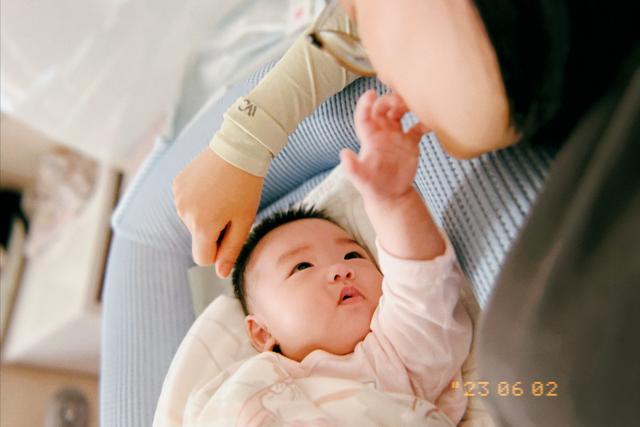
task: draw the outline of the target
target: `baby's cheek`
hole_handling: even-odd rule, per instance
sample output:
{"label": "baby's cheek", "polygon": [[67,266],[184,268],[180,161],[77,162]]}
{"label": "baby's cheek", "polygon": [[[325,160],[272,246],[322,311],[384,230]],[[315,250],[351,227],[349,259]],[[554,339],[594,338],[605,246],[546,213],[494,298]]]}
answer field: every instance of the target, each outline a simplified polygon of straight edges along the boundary
{"label": "baby's cheek", "polygon": [[303,334],[315,325],[322,323],[321,320],[326,314],[326,307],[322,304],[320,304],[317,297],[306,296],[307,297],[293,301],[287,306],[282,309],[283,313],[282,315],[286,320],[287,328],[298,335]]}
{"label": "baby's cheek", "polygon": [[292,303],[286,306],[285,306],[280,309],[280,314],[287,329],[298,329],[302,322],[304,325],[306,309],[300,304]]}
{"label": "baby's cheek", "polygon": [[379,271],[375,270],[371,274],[369,281],[372,285],[371,288],[371,292],[373,296],[376,301],[376,306],[378,301],[382,295],[382,287],[383,275]]}

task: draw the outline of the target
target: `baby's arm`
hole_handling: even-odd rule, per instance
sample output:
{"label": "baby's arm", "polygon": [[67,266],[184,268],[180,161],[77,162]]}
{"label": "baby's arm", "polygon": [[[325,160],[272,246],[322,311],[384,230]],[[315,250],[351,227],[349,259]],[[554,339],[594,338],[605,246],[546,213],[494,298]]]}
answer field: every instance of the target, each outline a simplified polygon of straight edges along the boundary
{"label": "baby's arm", "polygon": [[463,279],[456,266],[453,248],[436,226],[424,202],[412,185],[419,158],[419,142],[426,129],[421,125],[416,125],[405,133],[401,130],[400,119],[408,109],[397,95],[387,94],[378,99],[371,90],[362,96],[356,108],[356,128],[361,145],[359,156],[347,150],[341,153],[342,161],[347,173],[362,195],[368,215],[376,231],[380,267],[384,275],[383,296],[371,324],[373,334],[363,348],[371,348],[375,354],[397,355],[412,378],[412,385],[417,395],[437,404],[454,422],[458,421],[464,410],[466,399],[461,393],[449,390],[449,383],[460,376],[460,368],[468,354],[472,333],[471,322],[460,300],[460,287]]}
{"label": "baby's arm", "polygon": [[376,232],[379,244],[388,252],[398,258],[417,260],[430,260],[444,253],[445,244],[424,202],[412,184],[415,176],[419,157],[419,142],[426,129],[420,124],[403,133],[400,121],[407,109],[402,100],[396,94],[387,94],[377,99],[374,91],[368,91],[359,100],[355,113],[356,130],[361,144],[359,156],[348,150],[344,150],[341,154],[342,163],[351,180],[362,195],[368,216]]}

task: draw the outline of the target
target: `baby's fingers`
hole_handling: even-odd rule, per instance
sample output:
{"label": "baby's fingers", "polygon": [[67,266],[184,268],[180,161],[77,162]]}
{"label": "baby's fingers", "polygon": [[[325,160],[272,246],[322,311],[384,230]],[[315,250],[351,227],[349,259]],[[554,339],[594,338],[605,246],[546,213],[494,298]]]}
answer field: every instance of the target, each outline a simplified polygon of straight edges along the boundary
{"label": "baby's fingers", "polygon": [[394,93],[387,93],[376,100],[372,108],[371,114],[372,118],[388,119],[394,121],[399,121],[408,110],[404,102],[401,97]]}
{"label": "baby's fingers", "polygon": [[366,178],[366,172],[357,157],[356,153],[348,149],[342,149],[340,155],[341,163],[347,176],[356,187],[359,187]]}
{"label": "baby's fingers", "polygon": [[432,130],[425,125],[419,122],[405,132],[410,141],[417,143],[419,143],[422,138],[424,134],[428,133]]}
{"label": "baby's fingers", "polygon": [[359,141],[366,139],[368,133],[372,130],[371,115],[371,108],[376,99],[376,92],[373,90],[369,90],[359,97],[354,113],[354,122],[356,131]]}
{"label": "baby's fingers", "polygon": [[376,94],[375,90],[371,89],[366,91],[363,95],[361,95],[357,103],[354,113],[354,118],[356,123],[361,123],[363,124],[369,121],[371,117],[371,109],[376,100]]}

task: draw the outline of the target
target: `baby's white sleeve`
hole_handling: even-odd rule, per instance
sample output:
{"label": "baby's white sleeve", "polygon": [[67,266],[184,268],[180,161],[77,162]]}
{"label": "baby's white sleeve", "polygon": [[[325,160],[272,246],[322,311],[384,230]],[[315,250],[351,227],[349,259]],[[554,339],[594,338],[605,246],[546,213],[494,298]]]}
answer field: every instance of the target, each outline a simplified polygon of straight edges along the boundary
{"label": "baby's white sleeve", "polygon": [[445,234],[441,233],[446,243],[445,253],[429,261],[400,259],[391,255],[376,241],[380,266],[384,276],[382,288],[383,295],[372,321],[372,330],[379,341],[389,343],[410,374],[414,385],[420,388],[422,397],[434,403],[440,395],[447,390],[453,378],[460,374],[461,367],[469,352],[472,335],[472,323],[460,299],[460,290],[464,279],[456,266],[455,254],[451,244]]}

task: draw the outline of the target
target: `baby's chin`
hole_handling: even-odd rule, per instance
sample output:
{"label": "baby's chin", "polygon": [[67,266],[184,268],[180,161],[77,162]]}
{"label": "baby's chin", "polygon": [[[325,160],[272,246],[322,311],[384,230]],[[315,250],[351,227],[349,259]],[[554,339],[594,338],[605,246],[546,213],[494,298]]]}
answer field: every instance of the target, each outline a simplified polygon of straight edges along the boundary
{"label": "baby's chin", "polygon": [[370,331],[370,321],[366,322],[357,322],[359,323],[357,327],[353,327],[346,330],[341,331],[339,337],[335,337],[331,346],[326,346],[332,349],[328,352],[338,355],[345,355],[353,353],[358,344],[364,340]]}
{"label": "baby's chin", "polygon": [[347,355],[353,353],[358,344],[363,341],[371,331],[370,326],[375,307],[368,310],[356,312],[352,312],[345,318],[341,319],[342,324],[349,327],[335,328],[323,336],[323,340],[312,343],[307,343],[306,348],[290,353],[284,348],[282,354],[287,357],[296,361],[300,361],[314,351],[319,350],[332,354],[340,356]]}
{"label": "baby's chin", "polygon": [[300,349],[297,351],[291,352],[287,351],[286,347],[281,349],[281,353],[288,358],[300,362],[310,354],[317,350],[323,351],[334,355],[341,356],[347,355],[353,353],[358,344],[363,341],[370,331],[369,324],[367,323],[357,328],[350,328],[350,330],[342,330],[324,340],[324,342],[318,342],[309,346],[305,349]]}

